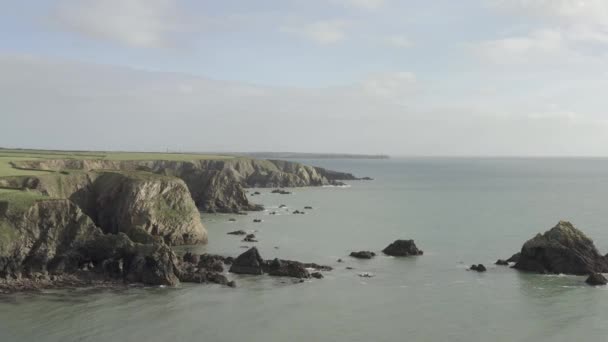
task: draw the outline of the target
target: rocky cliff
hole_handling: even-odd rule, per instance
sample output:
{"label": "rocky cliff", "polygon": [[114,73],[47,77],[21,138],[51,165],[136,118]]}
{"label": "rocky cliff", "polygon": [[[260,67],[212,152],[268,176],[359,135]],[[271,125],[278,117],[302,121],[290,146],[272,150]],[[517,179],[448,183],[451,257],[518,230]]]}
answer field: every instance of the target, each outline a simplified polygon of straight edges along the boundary
{"label": "rocky cliff", "polygon": [[146,171],[158,174],[174,176],[182,179],[186,183],[197,206],[202,210],[208,212],[234,212],[263,209],[260,206],[250,203],[243,188],[248,187],[292,187],[315,186],[338,184],[340,180],[354,180],[359,179],[351,174],[333,171],[305,165],[300,163],[277,160],[259,160],[247,158],[235,158],[222,160],[168,161],[161,160],[149,161],[76,160],[70,159],[21,161],[12,163],[16,168],[46,170],[75,170],[86,171],[99,170]]}
{"label": "rocky cliff", "polygon": [[106,233],[124,233],[136,242],[150,243],[154,236],[161,237],[166,244],[174,245],[207,243],[207,233],[201,222],[199,212],[185,183],[179,178],[142,172],[94,172],[72,172],[66,174],[58,173],[40,176],[7,177],[0,180],[0,186],[11,188],[34,190],[43,195],[55,198],[66,198],[77,205]]}

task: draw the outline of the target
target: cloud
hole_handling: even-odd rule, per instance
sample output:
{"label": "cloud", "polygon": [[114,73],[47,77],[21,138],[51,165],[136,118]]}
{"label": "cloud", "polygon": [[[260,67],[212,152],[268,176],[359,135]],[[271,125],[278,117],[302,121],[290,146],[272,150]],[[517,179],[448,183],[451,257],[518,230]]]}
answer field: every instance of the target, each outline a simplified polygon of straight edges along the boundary
{"label": "cloud", "polygon": [[330,2],[344,6],[368,10],[373,10],[378,9],[384,6],[388,2],[385,0],[330,0]]}
{"label": "cloud", "polygon": [[350,22],[343,20],[330,20],[326,21],[319,21],[301,26],[284,26],[279,31],[296,35],[300,37],[314,42],[319,44],[326,45],[338,43],[346,39],[347,37],[346,29],[350,26]]}
{"label": "cloud", "polygon": [[558,54],[566,53],[567,50],[565,41],[561,32],[553,30],[538,30],[527,35],[486,41],[479,43],[474,46],[474,50],[480,57],[491,62],[501,64],[514,64],[544,61]]}
{"label": "cloud", "polygon": [[547,19],[581,23],[586,23],[605,24],[608,19],[608,3],[604,0],[502,0],[489,0],[488,2],[496,8],[514,13],[520,15],[533,15],[538,17],[542,17]]}
{"label": "cloud", "polygon": [[91,38],[109,41],[132,47],[145,48],[154,48],[163,47],[171,44],[172,35],[180,30],[180,17],[175,0],[63,0],[58,6],[52,20],[63,29]]}
{"label": "cloud", "polygon": [[362,89],[369,94],[383,98],[392,100],[409,99],[409,97],[416,89],[416,76],[410,72],[393,72],[391,73],[381,73],[368,76],[361,84]]}
{"label": "cloud", "polygon": [[382,38],[381,40],[384,44],[391,47],[400,48],[410,48],[412,45],[411,41],[406,37],[401,35],[393,35]]}

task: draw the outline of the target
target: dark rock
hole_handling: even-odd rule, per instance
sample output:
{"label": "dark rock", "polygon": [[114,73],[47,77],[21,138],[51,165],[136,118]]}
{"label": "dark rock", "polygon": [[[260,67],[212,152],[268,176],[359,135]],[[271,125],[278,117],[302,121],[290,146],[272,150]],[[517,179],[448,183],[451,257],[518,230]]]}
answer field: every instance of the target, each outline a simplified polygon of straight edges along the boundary
{"label": "dark rock", "polygon": [[226,262],[226,258],[218,255],[206,254],[202,254],[199,258],[198,267],[209,271],[218,272],[224,272],[224,263]]}
{"label": "dark rock", "polygon": [[259,242],[256,240],[256,236],[253,234],[249,234],[241,241],[246,242]]}
{"label": "dark rock", "polygon": [[276,211],[273,211],[268,214],[270,215],[276,215],[277,214]]}
{"label": "dark rock", "polygon": [[367,177],[358,178],[361,180],[364,180],[369,181],[374,180],[373,178],[369,177],[365,176]]}
{"label": "dark rock", "polygon": [[231,218],[227,221],[232,222],[236,222],[236,219],[235,218]]}
{"label": "dark rock", "polygon": [[234,261],[230,269],[230,273],[244,274],[248,274],[261,275],[263,272],[263,268],[264,261],[260,255],[256,247],[252,247],[247,251],[238,256]]}
{"label": "dark rock", "polygon": [[313,278],[320,279],[324,278],[323,274],[319,272],[313,272],[310,274]]}
{"label": "dark rock", "polygon": [[355,268],[351,267],[346,267],[345,269],[349,270],[353,270]]}
{"label": "dark rock", "polygon": [[271,193],[276,194],[283,194],[281,195],[291,194],[291,192],[280,189],[276,189],[271,192]]}
{"label": "dark rock", "polygon": [[479,265],[472,265],[469,270],[480,272],[485,272],[487,271],[486,267],[482,264],[477,264]]}
{"label": "dark rock", "polygon": [[367,278],[371,278],[375,276],[374,274],[367,272],[362,273],[358,274],[359,277]]}
{"label": "dark rock", "polygon": [[296,210],[292,213],[295,214],[305,214],[305,212],[297,210]]}
{"label": "dark rock", "polygon": [[281,209],[282,208],[286,208],[287,206],[283,204],[282,204],[278,207]]}
{"label": "dark rock", "polygon": [[608,263],[605,257],[598,252],[592,240],[586,236],[569,222],[564,221],[560,221],[554,228],[527,241],[523,246],[521,250],[521,255],[514,268],[521,270],[539,273],[545,273],[583,275],[594,273],[608,272]]}
{"label": "dark rock", "polygon": [[505,261],[509,262],[513,262],[515,263],[519,261],[521,254],[520,252],[517,252],[508,259]]}
{"label": "dark rock", "polygon": [[509,262],[505,260],[501,259],[498,259],[495,263],[496,265],[507,266],[509,265]]}
{"label": "dark rock", "polygon": [[337,262],[342,263],[343,261],[340,257],[337,261]]}
{"label": "dark rock", "polygon": [[308,210],[312,210],[314,208],[311,206],[305,206],[304,209]]}
{"label": "dark rock", "polygon": [[588,284],[593,286],[604,285],[608,284],[608,280],[600,273],[591,273],[585,282]]}
{"label": "dark rock", "polygon": [[230,281],[226,284],[228,287],[235,288],[236,288],[236,284],[235,281]]}
{"label": "dark rock", "polygon": [[193,253],[189,252],[188,252],[183,255],[183,261],[186,262],[196,264],[200,263],[199,262],[199,256]]}
{"label": "dark rock", "polygon": [[260,223],[263,221],[260,219],[254,219],[253,222],[256,223]]}
{"label": "dark rock", "polygon": [[374,252],[368,251],[359,251],[357,252],[351,252],[350,255],[352,257],[362,259],[370,259],[376,255]]}
{"label": "dark rock", "polygon": [[247,235],[247,233],[245,231],[241,230],[238,230],[230,232],[226,233],[229,235]]}
{"label": "dark rock", "polygon": [[392,256],[403,256],[422,255],[423,251],[418,249],[413,240],[396,240],[384,249],[383,252],[384,254]]}
{"label": "dark rock", "polygon": [[298,278],[309,278],[310,275],[304,264],[296,261],[283,260],[275,259],[266,263],[267,267],[267,271],[269,275],[274,276],[280,276]]}

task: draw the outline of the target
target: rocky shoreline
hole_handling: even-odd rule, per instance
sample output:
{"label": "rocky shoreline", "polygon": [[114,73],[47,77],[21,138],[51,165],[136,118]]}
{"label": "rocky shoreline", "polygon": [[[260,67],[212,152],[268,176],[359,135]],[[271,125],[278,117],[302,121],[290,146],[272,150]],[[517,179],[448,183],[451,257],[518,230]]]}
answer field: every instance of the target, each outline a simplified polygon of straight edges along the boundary
{"label": "rocky shoreline", "polygon": [[[249,202],[244,189],[251,186],[280,187],[338,184],[340,176],[350,180],[357,179],[351,175],[285,161],[261,161],[242,158],[227,161],[207,160],[187,162],[152,161],[62,160],[48,160],[15,162],[14,167],[58,171],[39,176],[16,176],[0,178],[0,187],[13,191],[0,193],[0,293],[51,288],[93,286],[123,286],[127,284],[174,286],[182,282],[213,283],[232,287],[236,284],[225,275],[225,268],[239,258],[205,255],[178,257],[170,246],[207,244],[207,232],[201,221],[199,210],[239,213],[245,210],[261,210],[261,206]],[[263,262],[263,274],[301,278],[313,277],[323,278],[319,271],[332,269],[327,266],[275,259]]]}

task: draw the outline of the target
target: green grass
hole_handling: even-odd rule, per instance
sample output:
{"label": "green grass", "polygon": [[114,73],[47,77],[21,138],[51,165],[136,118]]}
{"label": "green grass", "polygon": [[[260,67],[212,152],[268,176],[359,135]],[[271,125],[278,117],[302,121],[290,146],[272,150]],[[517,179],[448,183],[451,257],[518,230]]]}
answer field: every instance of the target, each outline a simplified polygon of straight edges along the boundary
{"label": "green grass", "polygon": [[36,175],[52,173],[54,171],[32,170],[23,170],[14,168],[9,162],[14,161],[38,160],[59,159],[94,159],[124,161],[129,160],[141,161],[158,160],[183,161],[217,159],[231,159],[236,157],[230,156],[190,153],[165,153],[143,152],[115,152],[93,151],[54,151],[49,150],[5,149],[0,149],[0,177],[5,176]]}
{"label": "green grass", "polygon": [[0,189],[0,202],[8,203],[8,209],[7,213],[17,213],[26,211],[30,207],[37,201],[53,199],[51,197],[45,196],[35,191],[28,191],[14,190]]}

